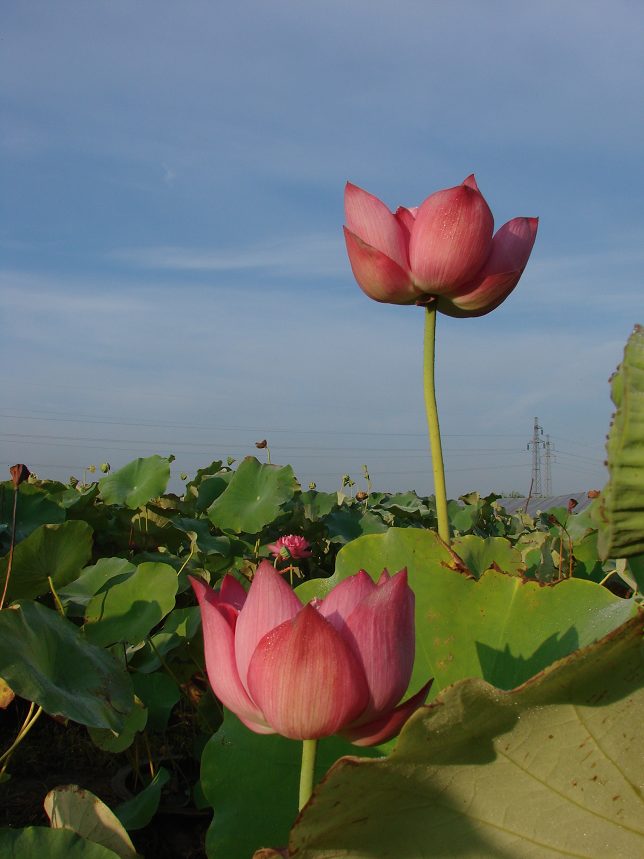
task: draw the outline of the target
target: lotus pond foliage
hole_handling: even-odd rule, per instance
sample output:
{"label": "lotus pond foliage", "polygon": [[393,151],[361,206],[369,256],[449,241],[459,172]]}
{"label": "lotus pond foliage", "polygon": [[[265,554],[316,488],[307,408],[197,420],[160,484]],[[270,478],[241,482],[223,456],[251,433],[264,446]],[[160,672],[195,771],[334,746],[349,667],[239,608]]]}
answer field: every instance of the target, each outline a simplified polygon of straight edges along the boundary
{"label": "lotus pond foliage", "polygon": [[[167,492],[169,458],[143,458],[96,482],[58,482],[29,477],[0,484],[3,582],[12,559],[5,607],[0,613],[0,674],[7,688],[5,718],[14,713],[16,745],[6,741],[2,764],[5,791],[35,719],[57,719],[64,743],[65,726],[84,726],[88,742],[132,768],[146,764],[134,798],[115,806],[108,825],[96,811],[99,798],[75,797],[96,819],[94,829],[63,837],[57,828],[2,830],[0,846],[47,843],[50,853],[86,845],[86,855],[122,855],[124,839],[136,844],[138,834],[179,790],[191,806],[212,817],[206,840],[207,856],[247,857],[272,845],[289,845],[308,857],[321,857],[326,835],[319,811],[305,811],[295,827],[299,753],[290,736],[345,734],[321,739],[315,775],[322,803],[335,792],[372,810],[362,837],[377,844],[384,811],[371,804],[358,767],[337,764],[323,780],[324,771],[339,758],[382,762],[377,777],[394,797],[406,755],[413,756],[415,776],[422,774],[424,815],[431,808],[450,756],[470,758],[473,740],[454,697],[461,694],[497,744],[516,730],[502,713],[544,711],[557,675],[587,664],[591,647],[607,659],[626,635],[634,660],[643,557],[600,560],[597,550],[602,496],[580,514],[562,507],[532,518],[523,513],[509,514],[494,496],[468,495],[449,503],[451,544],[437,537],[435,499],[412,493],[328,493],[301,489],[291,468],[248,458],[235,469],[218,459],[198,472],[180,495]],[[210,670],[215,691],[221,678],[208,662],[210,632],[206,630],[205,661],[201,618],[189,579],[213,606],[225,600],[224,623],[236,624],[263,578],[284,593],[290,617],[306,616],[305,603],[328,607],[343,584],[352,591],[351,605],[399,580],[414,598],[413,623],[401,615],[397,623],[414,636],[416,660],[391,680],[387,708],[411,701],[406,717],[427,696],[427,678],[433,678],[429,709],[421,707],[402,730],[399,747],[383,733],[370,748],[353,745],[367,723],[360,690],[341,719],[331,701],[331,719],[321,728],[291,727],[319,713],[242,713],[222,687],[218,701],[206,679]],[[172,737],[188,721],[192,733],[193,785],[180,785]],[[479,832],[466,815],[454,838],[474,856],[495,828]],[[400,839],[399,856],[414,856],[405,846],[422,823],[403,816],[399,834],[390,819],[389,839]],[[278,730],[279,734],[257,735],[236,720],[235,712],[245,720],[262,718],[261,730]],[[58,796],[62,810],[51,826],[71,827],[75,818]],[[104,828],[122,830],[121,847],[103,845]],[[493,770],[498,754],[471,763]],[[503,693],[525,687],[515,706]],[[555,732],[558,754],[565,754],[567,738]],[[425,750],[420,736],[444,738]],[[355,844],[355,834],[347,820],[346,845]],[[280,791],[272,786],[279,761]],[[536,762],[543,744],[534,734]],[[430,843],[424,856],[442,855]],[[252,773],[242,774],[252,759]]]}
{"label": "lotus pond foliage", "polygon": [[534,246],[537,218],[515,217],[494,233],[492,212],[471,175],[461,185],[433,193],[418,207],[390,211],[378,198],[348,183],[345,235],[350,264],[362,291],[379,302],[420,305],[425,313],[424,388],[436,496],[374,491],[366,465],[364,491],[346,474],[337,493],[303,489],[290,465],[272,464],[267,439],[255,444],[267,459],[215,460],[185,481],[182,493],[168,492],[173,456],[151,455],[113,471],[107,463],[65,483],[40,478],[16,463],[0,487],[0,703],[4,726],[0,763],[0,796],[6,813],[31,742],[80,749],[109,773],[110,802],[71,780],[49,784],[45,758],[37,764],[43,811],[6,819],[0,831],[0,855],[131,859],[141,854],[178,857],[179,847],[145,839],[169,815],[185,815],[204,843],[180,855],[228,859],[347,856],[352,859],[570,855],[598,859],[643,856],[644,661],[642,652],[644,571],[644,335],[637,326],[610,387],[617,410],[608,443],[609,485],[581,514],[568,507],[510,514],[494,495],[447,499],[434,380],[436,313],[472,318],[495,310],[516,287]]}

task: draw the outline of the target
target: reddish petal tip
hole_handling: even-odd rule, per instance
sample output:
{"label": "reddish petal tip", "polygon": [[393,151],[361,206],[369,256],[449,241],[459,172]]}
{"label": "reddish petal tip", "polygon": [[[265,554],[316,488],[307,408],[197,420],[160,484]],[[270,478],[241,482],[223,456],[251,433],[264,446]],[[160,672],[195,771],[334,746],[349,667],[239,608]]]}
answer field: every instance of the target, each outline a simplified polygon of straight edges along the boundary
{"label": "reddish petal tip", "polygon": [[396,736],[409,718],[418,708],[424,704],[433,682],[433,677],[413,696],[386,715],[369,723],[343,731],[342,735],[356,746],[371,746],[386,742]]}

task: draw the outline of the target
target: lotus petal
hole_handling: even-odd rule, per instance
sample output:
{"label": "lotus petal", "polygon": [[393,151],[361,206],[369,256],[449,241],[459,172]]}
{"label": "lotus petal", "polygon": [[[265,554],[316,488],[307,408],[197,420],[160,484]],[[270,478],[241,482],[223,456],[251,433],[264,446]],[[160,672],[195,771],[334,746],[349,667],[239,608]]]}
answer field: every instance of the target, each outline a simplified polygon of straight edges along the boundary
{"label": "lotus petal", "polygon": [[247,677],[248,666],[257,645],[264,635],[287,620],[295,616],[303,606],[291,588],[275,570],[269,561],[262,561],[257,568],[243,608],[239,615],[235,633],[235,656],[237,668],[242,683],[248,690]]}
{"label": "lotus petal", "polygon": [[414,610],[414,595],[407,583],[407,570],[402,570],[378,586],[364,599],[360,602],[347,619],[343,634],[359,656],[365,672],[370,694],[369,704],[360,720],[370,720],[393,708],[404,694],[411,676],[415,651]]}
{"label": "lotus petal", "polygon": [[414,711],[424,704],[433,681],[433,678],[415,695],[384,716],[373,721],[356,727],[350,727],[342,732],[343,736],[355,745],[362,746],[371,746],[386,742],[397,734]]}
{"label": "lotus petal", "polygon": [[281,735],[294,739],[314,739],[333,734],[359,716],[366,706],[369,696],[364,674],[357,658],[349,646],[328,621],[321,616],[315,608],[307,604],[292,620],[288,620],[264,636],[255,650],[248,669],[248,684],[253,698],[261,708],[267,720]]}
{"label": "lotus petal", "polygon": [[348,577],[335,586],[325,598],[316,607],[320,614],[325,617],[338,631],[344,626],[347,618],[362,600],[368,596],[377,587],[366,571],[362,570],[355,575]]}
{"label": "lotus petal", "polygon": [[383,253],[404,270],[408,272],[408,239],[405,231],[396,217],[379,198],[348,182],[345,189],[345,210],[348,229],[366,244]]}
{"label": "lotus petal", "polygon": [[223,579],[219,593],[220,600],[233,606],[240,611],[245,602],[247,594],[241,583],[233,575],[226,574]]}
{"label": "lotus petal", "polygon": [[222,606],[218,604],[219,596],[209,586],[199,579],[189,576],[190,581],[199,603],[201,611],[206,666],[209,682],[216,695],[223,704],[242,718],[245,723],[254,725],[253,730],[262,733],[273,733],[272,729],[267,725],[260,710],[248,695],[240,679],[235,659],[234,648],[234,623],[230,621],[236,611],[230,606]]}
{"label": "lotus petal", "polygon": [[360,237],[345,227],[344,232],[348,256],[355,279],[363,291],[371,298],[380,302],[400,304],[412,304],[421,293],[413,284],[408,273],[393,260],[381,251],[363,241]]}
{"label": "lotus petal", "polygon": [[457,187],[436,192],[428,197],[419,208],[411,236],[409,250],[413,282],[427,293],[438,295],[449,295],[474,277],[483,265],[490,251],[493,229],[493,216],[483,196],[472,185],[464,183]]}
{"label": "lotus petal", "polygon": [[490,312],[500,305],[516,286],[527,263],[535,241],[538,225],[538,218],[515,218],[501,227],[494,237],[490,255],[483,268],[473,281],[458,294],[450,298],[452,306],[443,301],[439,301],[438,309],[447,315],[458,316],[480,316]]}

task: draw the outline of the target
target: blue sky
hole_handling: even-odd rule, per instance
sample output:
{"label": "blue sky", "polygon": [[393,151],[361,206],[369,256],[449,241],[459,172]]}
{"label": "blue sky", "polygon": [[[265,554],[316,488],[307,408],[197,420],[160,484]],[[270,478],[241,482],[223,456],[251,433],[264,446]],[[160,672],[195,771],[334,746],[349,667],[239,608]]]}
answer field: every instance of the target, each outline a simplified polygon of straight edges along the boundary
{"label": "blue sky", "polygon": [[604,485],[603,446],[611,412],[607,383],[634,323],[643,321],[642,101],[644,8],[640,2],[379,2],[215,2],[23,0],[5,10],[0,48],[1,128],[0,276],[3,365],[0,446],[5,466],[23,460],[41,475],[60,479],[106,460],[116,468],[136,456],[175,453],[174,473],[194,471],[216,458],[256,454],[255,440],[269,438],[273,462],[291,462],[302,482],[333,490],[348,471],[357,481],[366,462],[376,489],[432,492],[421,380],[423,311],[377,304],[364,297],[351,276],[342,237],[344,183],[348,178],[391,205],[412,205],[474,172],[499,225],[518,215],[541,217],[532,258],[517,289],[496,312],[476,320],[438,319],[438,393],[450,497],[470,490],[527,491],[530,481],[529,439],[535,414],[554,444],[553,489],[558,494]]}

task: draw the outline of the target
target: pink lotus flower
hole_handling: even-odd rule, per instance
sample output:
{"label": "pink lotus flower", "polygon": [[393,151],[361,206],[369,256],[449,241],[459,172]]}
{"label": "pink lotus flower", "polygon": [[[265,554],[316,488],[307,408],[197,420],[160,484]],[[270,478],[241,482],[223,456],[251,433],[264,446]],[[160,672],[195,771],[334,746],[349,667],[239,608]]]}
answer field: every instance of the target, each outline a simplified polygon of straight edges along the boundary
{"label": "pink lotus flower", "polygon": [[391,577],[385,571],[376,585],[364,571],[341,582],[324,598],[303,606],[296,595],[267,560],[259,564],[247,595],[238,580],[227,574],[218,593],[199,579],[190,578],[201,608],[208,679],[218,699],[256,733],[277,733],[293,739],[316,739],[339,732],[356,745],[374,745],[395,736],[412,712],[425,701],[431,682],[402,705],[396,706],[408,686],[414,659],[414,598],[404,570]]}
{"label": "pink lotus flower", "polygon": [[521,217],[509,221],[493,235],[493,216],[472,174],[461,185],[433,193],[417,208],[399,208],[394,215],[379,199],[351,183],[347,183],[345,193],[346,225],[344,231],[350,263],[357,282],[368,296],[378,301],[397,304],[425,303],[438,299],[438,310],[450,316],[478,316],[491,312],[506,298],[518,282],[529,258],[536,236],[538,219]]}
{"label": "pink lotus flower", "polygon": [[287,535],[280,538],[274,543],[268,545],[268,549],[276,558],[289,559],[301,559],[309,557],[312,555],[309,542],[303,537],[295,535]]}

